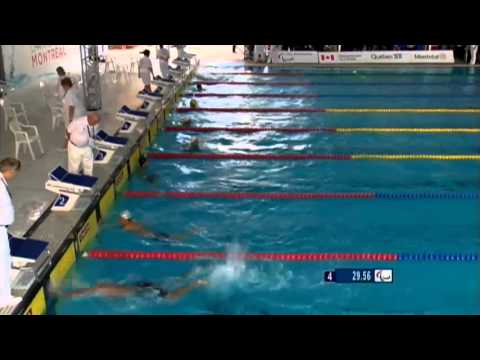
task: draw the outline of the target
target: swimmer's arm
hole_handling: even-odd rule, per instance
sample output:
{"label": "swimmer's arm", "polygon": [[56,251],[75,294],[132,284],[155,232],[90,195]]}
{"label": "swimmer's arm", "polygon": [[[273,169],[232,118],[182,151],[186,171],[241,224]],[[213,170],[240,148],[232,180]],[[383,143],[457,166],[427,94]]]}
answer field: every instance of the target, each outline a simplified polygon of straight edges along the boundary
{"label": "swimmer's arm", "polygon": [[171,235],[167,236],[169,237],[163,237],[163,239],[169,240],[173,240],[181,242],[186,240],[194,236],[199,234],[200,230],[198,229],[194,229],[187,232],[181,234]]}
{"label": "swimmer's arm", "polygon": [[170,300],[174,301],[179,299],[185,296],[189,293],[194,289],[198,287],[207,285],[207,281],[198,281],[198,280],[185,287],[179,288],[173,291],[168,293],[164,298]]}
{"label": "swimmer's arm", "polygon": [[71,291],[63,292],[59,295],[59,297],[68,298],[70,299],[85,296],[93,295],[97,293],[98,289],[95,287],[93,288],[88,288],[76,290]]}

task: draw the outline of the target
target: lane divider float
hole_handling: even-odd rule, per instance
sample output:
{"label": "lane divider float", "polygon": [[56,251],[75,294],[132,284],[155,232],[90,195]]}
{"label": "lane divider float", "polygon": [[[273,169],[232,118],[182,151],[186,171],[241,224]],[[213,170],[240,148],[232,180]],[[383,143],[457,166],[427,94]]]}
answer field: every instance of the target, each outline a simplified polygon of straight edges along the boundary
{"label": "lane divider float", "polygon": [[286,94],[264,93],[186,93],[182,95],[189,98],[194,97],[204,98],[209,97],[217,97],[221,98],[230,97],[259,98],[480,98],[480,95],[470,95],[454,94],[450,95],[438,94],[375,94],[326,94],[322,95],[316,94]]}
{"label": "lane divider float", "polygon": [[480,128],[286,128],[264,127],[260,128],[242,127],[241,128],[235,127],[166,127],[165,132],[228,132],[245,133],[268,132],[295,133],[323,132],[338,133],[480,133]]}
{"label": "lane divider float", "polygon": [[451,155],[419,154],[233,154],[195,153],[172,153],[150,152],[146,156],[151,159],[179,159],[202,160],[270,160],[277,161],[284,160],[295,161],[318,160],[408,160],[425,160],[448,161],[465,161],[480,160],[480,155],[473,154]]}
{"label": "lane divider float", "polygon": [[474,108],[423,108],[201,108],[180,107],[175,110],[179,113],[200,112],[219,112],[242,113],[424,113],[428,114],[447,113],[461,113],[465,114],[474,113],[480,113],[480,109]]}
{"label": "lane divider float", "polygon": [[441,192],[437,193],[395,193],[373,192],[342,192],[304,193],[273,193],[237,192],[171,192],[149,191],[127,191],[123,195],[128,198],[159,198],[182,199],[228,199],[237,200],[244,199],[267,200],[320,200],[343,199],[366,199],[371,200],[375,199],[404,200],[434,199],[451,200],[475,200],[480,198],[480,193]]}
{"label": "lane divider float", "polygon": [[281,82],[257,81],[259,82],[244,81],[201,80],[203,81],[195,81],[191,84],[195,85],[199,84],[204,85],[238,85],[261,86],[397,86],[401,85],[408,86],[450,86],[454,85],[467,86],[474,86],[478,83],[460,82],[451,81],[447,82],[359,82],[323,82],[301,82],[295,81]]}
{"label": "lane divider float", "polygon": [[[249,261],[278,261],[301,262],[342,261],[388,262],[475,262],[479,260],[478,254],[474,253],[246,253],[242,254],[235,254],[238,259]],[[156,252],[134,251],[102,250],[93,250],[82,254],[86,258],[104,260],[127,260],[184,261],[211,260],[224,260],[228,257],[226,253],[216,252]]]}

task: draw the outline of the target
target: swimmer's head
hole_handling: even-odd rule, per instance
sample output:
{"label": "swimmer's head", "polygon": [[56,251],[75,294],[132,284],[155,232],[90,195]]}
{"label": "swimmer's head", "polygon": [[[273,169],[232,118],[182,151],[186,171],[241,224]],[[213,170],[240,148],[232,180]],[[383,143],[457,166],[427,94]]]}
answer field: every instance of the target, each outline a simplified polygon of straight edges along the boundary
{"label": "swimmer's head", "polygon": [[202,85],[201,85],[199,82],[196,86],[197,91],[202,91],[203,89]]}
{"label": "swimmer's head", "polygon": [[200,141],[198,137],[194,137],[191,141],[191,143],[190,141],[191,146],[198,148],[200,144]]}
{"label": "swimmer's head", "polygon": [[132,215],[130,211],[128,210],[123,211],[120,215],[121,219],[126,220],[130,220],[132,219]]}
{"label": "swimmer's head", "polygon": [[194,109],[199,107],[199,105],[196,99],[192,99],[190,102],[190,108],[193,108]]}
{"label": "swimmer's head", "polygon": [[181,125],[185,127],[190,127],[192,124],[192,120],[189,118],[185,118],[187,119],[183,119],[181,122]]}

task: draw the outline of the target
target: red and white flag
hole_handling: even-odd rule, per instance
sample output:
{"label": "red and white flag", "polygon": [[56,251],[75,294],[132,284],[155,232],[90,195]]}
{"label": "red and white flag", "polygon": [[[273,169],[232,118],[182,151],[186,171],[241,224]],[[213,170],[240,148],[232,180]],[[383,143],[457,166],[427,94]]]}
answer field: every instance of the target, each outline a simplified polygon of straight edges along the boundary
{"label": "red and white flag", "polygon": [[322,54],[321,57],[321,61],[334,61],[335,59],[333,54],[327,55]]}

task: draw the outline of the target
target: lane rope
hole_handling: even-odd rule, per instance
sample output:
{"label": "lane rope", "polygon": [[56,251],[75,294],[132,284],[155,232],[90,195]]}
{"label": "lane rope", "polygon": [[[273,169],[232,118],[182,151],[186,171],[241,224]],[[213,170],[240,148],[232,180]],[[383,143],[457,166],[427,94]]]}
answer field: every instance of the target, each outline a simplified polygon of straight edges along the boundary
{"label": "lane rope", "polygon": [[[456,74],[440,73],[436,74],[420,73],[370,73],[359,72],[355,73],[349,72],[350,73],[344,72],[301,72],[293,71],[271,72],[264,72],[244,71],[239,72],[209,72],[204,75],[240,75],[263,76],[293,77],[306,76],[332,76],[336,77],[341,76],[353,77],[364,76],[386,76],[384,77],[397,76],[401,77],[410,76],[431,76],[435,77],[439,76],[454,77],[458,77],[465,76],[462,74]],[[467,81],[468,84],[472,83],[473,84],[477,83],[477,81]]]}
{"label": "lane rope", "polygon": [[236,127],[166,127],[165,132],[231,132],[244,133],[267,132],[298,133],[319,132],[352,133],[480,133],[480,128],[280,128],[270,127],[258,128],[244,127],[240,128]]}
{"label": "lane rope", "polygon": [[474,86],[478,83],[453,82],[455,81],[445,82],[297,82],[293,81],[287,82],[276,82],[260,81],[256,82],[240,81],[231,81],[204,80],[200,81],[195,81],[190,84],[195,85],[199,84],[204,85],[238,85],[261,86],[334,86],[397,86],[401,85],[412,86],[450,86],[454,85],[467,86]]}
{"label": "lane rope", "polygon": [[316,94],[288,94],[260,93],[184,93],[183,97],[197,97],[201,98],[210,97],[221,97],[219,98],[232,97],[257,98],[480,98],[480,95],[468,95],[454,94],[450,95],[436,94],[419,94],[415,95],[409,94],[397,94],[399,95],[391,94],[326,94],[322,95]]}
{"label": "lane rope", "polygon": [[471,200],[480,198],[480,193],[467,193],[451,192],[447,193],[443,192],[439,193],[395,193],[373,192],[345,192],[303,193],[268,193],[240,192],[236,193],[232,192],[170,192],[148,191],[128,191],[123,194],[128,198],[160,198],[183,199],[231,199],[236,200],[245,199],[268,200],[313,200],[348,199],[360,199],[375,200],[373,199],[404,200],[435,199],[450,200]]}
{"label": "lane rope", "polygon": [[480,113],[480,109],[474,108],[464,108],[460,109],[448,108],[370,108],[290,108],[201,108],[180,107],[175,110],[179,113],[198,112],[220,112],[243,113],[318,113],[398,113]]}
{"label": "lane rope", "polygon": [[471,154],[455,155],[416,154],[233,154],[195,153],[172,153],[150,152],[146,156],[151,159],[180,159],[203,160],[271,160],[275,161],[286,160],[295,161],[318,160],[427,160],[450,161],[480,160],[480,155]]}
{"label": "lane rope", "polygon": [[[474,253],[245,253],[235,255],[239,260],[254,261],[278,261],[301,262],[342,261],[396,262],[475,262],[479,260],[478,254]],[[224,260],[228,257],[226,253],[216,252],[156,252],[134,251],[102,250],[93,250],[82,254],[86,258],[104,260],[128,260],[183,261],[206,260]]]}

